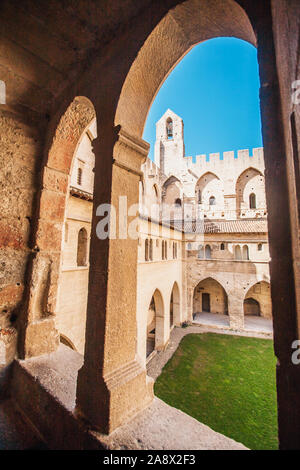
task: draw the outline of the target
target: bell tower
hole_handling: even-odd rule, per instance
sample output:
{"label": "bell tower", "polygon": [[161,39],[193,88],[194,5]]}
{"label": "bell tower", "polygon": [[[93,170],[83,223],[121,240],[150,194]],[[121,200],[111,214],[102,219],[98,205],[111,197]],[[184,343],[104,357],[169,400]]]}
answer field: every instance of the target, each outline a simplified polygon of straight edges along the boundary
{"label": "bell tower", "polygon": [[174,171],[183,169],[185,152],[184,143],[184,136],[183,132],[184,128],[183,120],[172,111],[169,108],[156,124],[156,137],[154,157],[155,164],[160,167],[161,171],[166,175],[173,174]]}

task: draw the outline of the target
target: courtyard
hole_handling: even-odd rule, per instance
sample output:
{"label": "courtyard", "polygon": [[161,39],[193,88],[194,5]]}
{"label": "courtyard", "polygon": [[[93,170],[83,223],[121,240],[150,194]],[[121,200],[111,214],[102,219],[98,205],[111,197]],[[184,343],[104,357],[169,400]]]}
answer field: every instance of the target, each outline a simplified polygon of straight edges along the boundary
{"label": "courtyard", "polygon": [[277,435],[277,423],[275,369],[276,360],[273,350],[272,340],[266,339],[209,333],[201,334],[188,334],[182,339],[177,350],[165,366],[155,385],[155,394],[170,405],[181,410],[207,425],[214,430],[243,444],[253,450],[278,448]]}

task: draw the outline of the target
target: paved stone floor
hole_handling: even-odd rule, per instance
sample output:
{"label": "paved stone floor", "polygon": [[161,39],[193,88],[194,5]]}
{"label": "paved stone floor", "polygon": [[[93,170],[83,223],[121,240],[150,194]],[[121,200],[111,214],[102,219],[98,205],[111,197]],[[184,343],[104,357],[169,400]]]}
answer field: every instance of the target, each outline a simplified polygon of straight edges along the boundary
{"label": "paved stone floor", "polygon": [[246,330],[255,331],[259,331],[268,333],[273,334],[273,327],[272,320],[270,320],[265,318],[254,316],[246,316],[245,319],[245,328]]}
{"label": "paved stone floor", "polygon": [[24,417],[12,403],[10,400],[5,400],[0,402],[0,450],[44,450],[46,447]]}
{"label": "paved stone floor", "polygon": [[[102,443],[113,449],[174,449],[178,448],[187,449],[232,449],[245,448],[240,444],[219,434],[180,411],[173,408],[156,398],[151,406],[142,412],[128,424],[120,428],[109,437],[102,437]],[[60,402],[64,404],[68,411],[74,408],[77,371],[81,364],[82,357],[62,345],[57,352],[51,355],[43,356],[26,361],[26,367],[35,377],[39,377],[41,384],[56,396],[60,397]],[[44,445],[23,415],[10,401],[0,401],[0,449],[45,449]],[[158,352],[147,364],[148,375],[155,380],[160,374],[165,364],[172,356],[176,350],[181,340],[186,334],[212,332],[225,334],[266,338],[271,336],[254,330],[250,331],[234,332],[227,328],[193,325],[185,328],[176,327],[172,330],[169,343],[165,351]],[[182,429],[189,430],[183,436]],[[174,432],[174,422],[178,431]],[[256,327],[254,322],[252,328]]]}
{"label": "paved stone floor", "polygon": [[193,321],[194,324],[205,325],[213,326],[218,327],[225,327],[229,328],[229,317],[226,315],[216,314],[203,312],[201,313],[197,313],[194,318]]}
{"label": "paved stone floor", "polygon": [[[192,323],[196,324],[215,327],[222,328],[229,328],[229,316],[225,315],[203,312],[196,314]],[[272,320],[257,316],[246,316],[244,322],[244,327],[246,331],[259,332],[272,335],[273,331]]]}
{"label": "paved stone floor", "polygon": [[114,450],[131,450],[131,449],[144,450],[246,450],[245,446],[221,434],[214,431],[207,426],[179,410],[168,405],[161,400],[155,397],[151,405],[145,410],[141,412],[127,424],[122,426],[116,430],[109,436],[99,436],[100,439],[104,446]]}

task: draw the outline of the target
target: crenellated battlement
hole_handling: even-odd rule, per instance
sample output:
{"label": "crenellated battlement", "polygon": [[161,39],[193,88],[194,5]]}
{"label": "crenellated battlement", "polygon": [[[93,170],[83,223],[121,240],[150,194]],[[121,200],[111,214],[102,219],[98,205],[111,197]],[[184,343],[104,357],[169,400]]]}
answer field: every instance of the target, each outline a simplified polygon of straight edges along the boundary
{"label": "crenellated battlement", "polygon": [[[167,204],[174,204],[174,200],[190,204],[194,204],[195,210],[205,214],[211,218],[223,218],[234,219],[238,217],[258,218],[266,216],[266,209],[264,183],[264,152],[262,147],[227,151],[193,156],[185,156],[183,134],[183,123],[181,118],[168,110],[157,124],[157,137],[155,145],[155,162],[149,159],[141,166],[144,175],[142,189],[148,196],[151,204],[156,204],[158,200]],[[250,203],[250,196],[254,202]]]}
{"label": "crenellated battlement", "polygon": [[[222,153],[214,153],[197,155],[196,157],[188,156],[181,159],[178,166],[178,170],[184,171],[184,169],[193,171],[196,174],[202,174],[207,171],[210,171],[223,174],[229,170],[235,173],[239,173],[250,166],[259,169],[262,173],[264,170],[264,156],[263,147],[258,148],[248,149],[243,149],[235,151],[226,151]],[[157,166],[155,162],[147,158],[145,163],[142,166],[142,170],[145,175],[161,176],[161,169]],[[174,173],[176,172],[176,168],[174,168]]]}
{"label": "crenellated battlement", "polygon": [[204,169],[221,169],[225,167],[238,168],[253,166],[263,169],[264,167],[264,160],[263,147],[250,149],[244,149],[236,151],[226,151],[222,153],[214,153],[197,155],[195,158],[190,156],[184,158],[186,161],[186,165],[188,169],[201,171]]}

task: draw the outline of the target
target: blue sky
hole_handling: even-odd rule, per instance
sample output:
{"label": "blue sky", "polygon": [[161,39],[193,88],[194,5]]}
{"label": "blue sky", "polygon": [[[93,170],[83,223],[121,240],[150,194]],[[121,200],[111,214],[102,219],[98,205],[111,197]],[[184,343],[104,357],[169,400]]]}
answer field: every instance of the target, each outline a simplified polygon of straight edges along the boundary
{"label": "blue sky", "polygon": [[257,56],[256,48],[244,41],[232,38],[217,38],[202,43],[194,47],[182,60],[171,73],[161,87],[150,109],[145,126],[143,138],[151,144],[149,157],[153,159],[153,153],[155,138],[155,124],[169,107],[184,120],[184,129],[186,156],[195,156],[199,154],[221,152],[262,146],[260,110],[259,109],[259,82]]}

